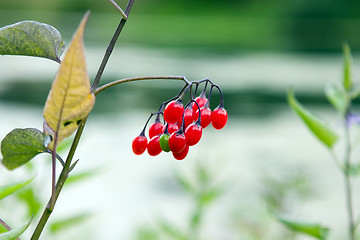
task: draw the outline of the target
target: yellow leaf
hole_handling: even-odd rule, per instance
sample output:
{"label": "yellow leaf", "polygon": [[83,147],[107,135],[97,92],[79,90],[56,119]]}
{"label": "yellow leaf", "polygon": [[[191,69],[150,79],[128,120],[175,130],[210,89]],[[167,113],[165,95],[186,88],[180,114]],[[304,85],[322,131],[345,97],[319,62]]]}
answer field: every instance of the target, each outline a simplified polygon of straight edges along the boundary
{"label": "yellow leaf", "polygon": [[65,138],[71,135],[78,127],[80,123],[91,111],[95,102],[95,96],[91,91],[89,78],[87,73],[83,37],[84,29],[88,18],[89,12],[84,17],[75,33],[64,58],[60,65],[59,69],[50,91],[45,105],[43,114],[44,118],[44,132],[52,137],[52,141],[47,147],[52,150]]}

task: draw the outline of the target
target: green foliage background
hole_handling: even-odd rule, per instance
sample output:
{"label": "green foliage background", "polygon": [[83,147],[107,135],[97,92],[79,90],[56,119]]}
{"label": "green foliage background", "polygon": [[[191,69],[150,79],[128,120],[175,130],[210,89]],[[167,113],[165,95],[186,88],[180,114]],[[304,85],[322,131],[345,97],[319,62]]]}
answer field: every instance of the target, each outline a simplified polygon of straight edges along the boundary
{"label": "green foliage background", "polygon": [[[292,51],[339,52],[339,44],[346,40],[355,52],[360,49],[360,39],[357,28],[360,17],[360,3],[354,0],[314,1],[289,1],[281,0],[267,1],[263,0],[259,1],[245,0],[205,1],[175,0],[171,1],[157,0],[149,1],[137,0],[132,15],[137,15],[129,25],[125,38],[128,42],[166,47],[197,47],[230,52],[236,49],[244,50],[249,49],[261,51],[265,50]],[[74,12],[84,12],[89,9],[98,17],[94,22],[100,26],[106,19],[105,14],[115,14],[114,9],[106,0],[101,1],[83,0],[55,0],[51,1],[35,0],[30,1],[20,0],[0,1],[0,23],[8,23],[11,10],[23,10],[27,12],[16,16],[17,20],[29,16],[29,12],[34,11],[32,16],[39,16],[38,11],[47,11],[49,20],[60,27],[69,20],[68,24],[72,24],[71,17]],[[107,24],[108,28],[96,28],[102,31],[95,40],[102,41],[106,39],[106,35],[111,32],[112,25]],[[68,14],[67,18],[60,18],[63,14]],[[126,3],[118,1],[121,6]]]}

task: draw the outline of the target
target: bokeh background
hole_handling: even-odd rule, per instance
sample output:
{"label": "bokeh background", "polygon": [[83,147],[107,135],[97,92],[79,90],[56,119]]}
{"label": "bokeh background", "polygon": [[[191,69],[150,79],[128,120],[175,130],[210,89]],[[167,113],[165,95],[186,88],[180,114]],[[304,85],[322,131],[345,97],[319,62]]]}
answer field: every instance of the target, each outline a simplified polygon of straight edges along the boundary
{"label": "bokeh background", "polygon": [[[154,75],[180,75],[192,80],[210,78],[222,88],[229,117],[228,126],[219,132],[210,127],[205,130],[201,142],[190,150],[189,156],[183,161],[175,161],[170,154],[162,153],[159,157],[135,156],[131,150],[131,140],[140,133],[150,113],[156,111],[162,102],[174,96],[182,86],[182,82],[168,81],[139,82],[116,87],[99,95],[94,109],[91,114],[76,156],[80,161],[74,172],[74,183],[64,188],[43,239],[150,239],[172,239],[169,228],[177,228],[186,235],[189,231],[189,223],[196,204],[193,197],[185,192],[177,175],[201,187],[208,184],[219,188],[221,194],[205,207],[198,239],[270,239],[312,239],[306,236],[292,234],[275,220],[268,209],[273,209],[283,216],[305,222],[318,222],[331,229],[330,239],[343,239],[346,235],[346,219],[342,177],[324,146],[318,143],[291,111],[286,103],[286,91],[292,85],[298,97],[307,107],[326,119],[340,132],[340,120],[326,100],[323,91],[326,85],[340,81],[342,74],[341,46],[345,41],[352,47],[354,58],[354,80],[360,80],[358,52],[360,48],[360,2],[355,0],[314,1],[252,0],[193,0],[136,0],[128,21],[105,70],[102,83],[126,77]],[[86,10],[91,10],[91,16],[86,29],[85,41],[89,75],[93,80],[109,41],[121,16],[107,0],[76,0],[2,0],[0,4],[0,26],[24,20],[33,20],[50,24],[57,28],[67,44]],[[0,56],[0,138],[15,128],[34,127],[42,130],[42,108],[58,67],[57,63],[44,59],[14,56]],[[29,189],[15,197],[6,199],[0,203],[0,218],[7,219],[11,226],[20,225],[27,220],[29,206],[35,211],[43,208],[50,194],[50,160],[48,156],[39,156],[28,167],[10,172],[1,167],[0,181],[2,185],[36,176]],[[25,240],[35,226],[37,214],[31,227],[25,234]],[[209,175],[205,182],[200,176],[202,171]],[[126,2],[118,2],[124,9]],[[216,95],[212,107],[216,107]]]}

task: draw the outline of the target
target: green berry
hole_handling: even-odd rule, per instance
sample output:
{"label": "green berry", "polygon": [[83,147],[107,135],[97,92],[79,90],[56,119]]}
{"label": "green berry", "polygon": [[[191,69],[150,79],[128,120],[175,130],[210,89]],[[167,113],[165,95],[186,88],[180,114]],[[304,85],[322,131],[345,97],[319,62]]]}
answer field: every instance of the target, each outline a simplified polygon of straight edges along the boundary
{"label": "green berry", "polygon": [[165,152],[169,152],[170,150],[169,143],[169,139],[170,135],[166,134],[162,134],[160,137],[160,145],[163,151]]}

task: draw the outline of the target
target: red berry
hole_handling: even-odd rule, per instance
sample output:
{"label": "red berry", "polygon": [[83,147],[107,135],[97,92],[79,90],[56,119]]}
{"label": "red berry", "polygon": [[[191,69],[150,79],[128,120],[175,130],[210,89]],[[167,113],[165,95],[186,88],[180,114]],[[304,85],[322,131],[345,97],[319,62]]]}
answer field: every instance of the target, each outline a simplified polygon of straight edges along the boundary
{"label": "red berry", "polygon": [[186,108],[184,111],[184,117],[183,115],[184,125],[185,130],[187,127],[188,126],[192,123],[193,123],[194,120],[192,119],[194,118],[193,115],[194,112],[193,112],[192,108]]}
{"label": "red berry", "polygon": [[[201,117],[201,126],[202,128],[206,128],[210,123],[211,121],[211,117],[212,113],[210,108],[206,107],[207,108],[201,108],[201,113],[200,111]],[[198,111],[194,114],[197,116],[199,115],[199,111]]]}
{"label": "red berry", "polygon": [[[167,124],[168,126],[168,132],[170,135],[174,132],[179,130],[179,125],[176,123],[169,123]],[[165,125],[163,129],[163,132],[165,132],[166,125]]]}
{"label": "red berry", "polygon": [[215,109],[212,114],[212,124],[215,129],[222,129],[226,124],[228,119],[228,115],[226,110],[223,107],[219,107]]}
{"label": "red berry", "polygon": [[161,153],[162,151],[159,140],[160,136],[158,135],[157,135],[152,138],[151,139],[148,144],[147,150],[149,155],[154,156],[155,156]]}
{"label": "red berry", "polygon": [[181,101],[170,101],[166,106],[164,110],[164,118],[166,122],[170,123],[181,122],[182,116],[184,111],[184,107]]}
{"label": "red berry", "polygon": [[186,128],[185,133],[186,144],[189,146],[192,146],[196,144],[200,141],[202,134],[202,128],[199,124],[193,123]]}
{"label": "red berry", "polygon": [[138,135],[132,142],[132,148],[133,152],[137,155],[141,155],[146,149],[148,145],[147,138],[144,136]]}
{"label": "red berry", "polygon": [[160,122],[155,122],[150,126],[149,131],[149,137],[150,139],[157,135],[159,135],[163,133],[163,130],[164,124]]}
{"label": "red berry", "polygon": [[169,140],[169,146],[171,151],[177,153],[177,152],[181,152],[185,147],[186,146],[186,142],[184,134],[177,131],[171,134]]}
{"label": "red berry", "polygon": [[[198,97],[197,97],[194,99],[198,104],[200,108],[203,108],[208,101],[209,100],[205,97],[200,96]],[[197,105],[194,102],[193,104],[193,111],[195,112],[199,109]],[[195,120],[196,122],[197,117],[197,115]]]}
{"label": "red berry", "polygon": [[189,151],[189,147],[187,144],[186,146],[181,152],[175,153],[173,151],[173,155],[175,159],[179,160],[183,160],[187,155]]}

